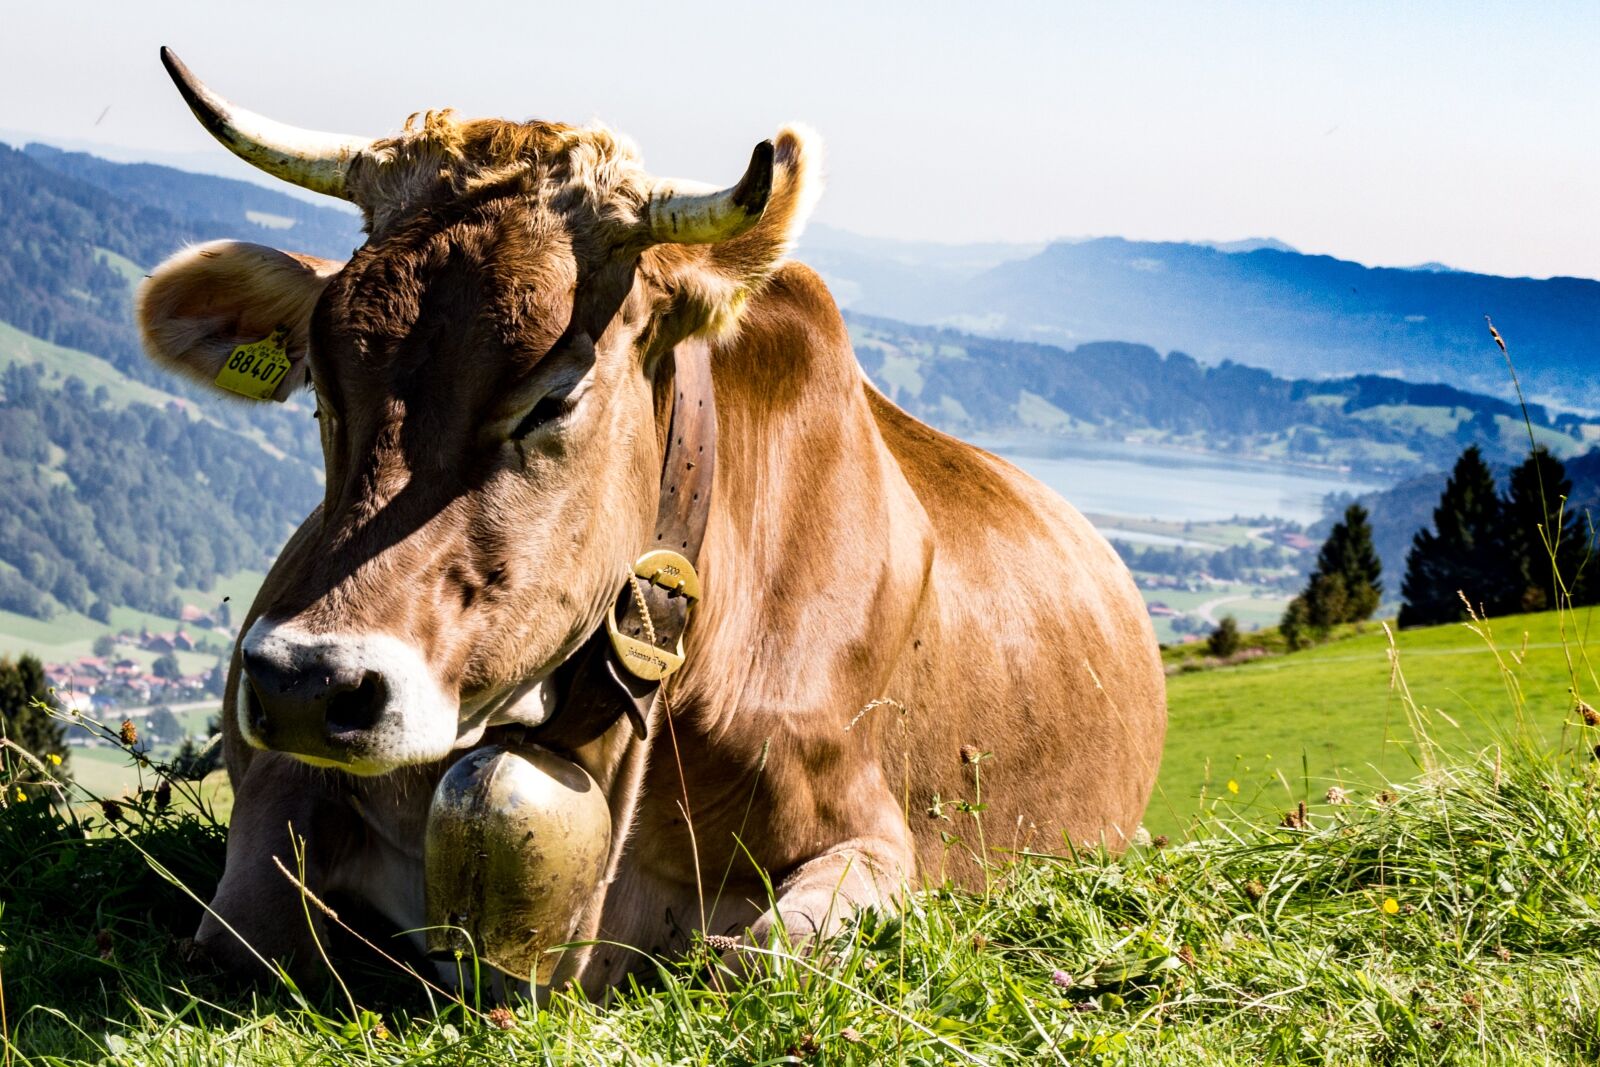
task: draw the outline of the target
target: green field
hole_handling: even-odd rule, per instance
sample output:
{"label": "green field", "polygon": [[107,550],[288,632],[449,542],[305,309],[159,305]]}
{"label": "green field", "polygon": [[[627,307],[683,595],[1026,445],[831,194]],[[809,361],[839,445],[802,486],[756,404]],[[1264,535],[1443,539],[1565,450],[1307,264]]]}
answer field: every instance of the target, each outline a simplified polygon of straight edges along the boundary
{"label": "green field", "polygon": [[[1168,677],[1170,724],[1158,791],[1146,821],[1157,832],[1178,832],[1220,796],[1229,807],[1281,811],[1301,800],[1319,801],[1331,785],[1350,786],[1412,777],[1418,767],[1414,734],[1400,693],[1391,687],[1389,640],[1380,628],[1370,633],[1298,653],[1237,666]],[[1574,672],[1581,692],[1596,694],[1595,672],[1600,670],[1600,612],[1588,608],[1562,617],[1552,613],[1494,620],[1489,624],[1496,651],[1466,624],[1399,632],[1394,638],[1404,679],[1424,710],[1423,728],[1447,751],[1478,750],[1521,725],[1542,742],[1553,745],[1571,725],[1566,717]],[[1514,684],[1528,705],[1520,723],[1507,687]],[[1225,788],[1230,779],[1240,786],[1236,795]],[[1563,646],[1563,627],[1571,652]]]}
{"label": "green field", "polygon": [[43,363],[46,373],[46,382],[56,389],[66,377],[75,376],[82,380],[91,392],[101,386],[105,387],[113,405],[123,406],[129,403],[143,403],[158,407],[176,398],[128,378],[107,361],[84,352],[55,345],[31,336],[0,321],[0,366],[18,363],[27,365]]}
{"label": "green field", "polygon": [[[47,621],[0,610],[0,656],[36,655],[46,663],[68,662],[92,654],[93,641],[102,634],[145,627],[153,631],[171,631],[179,625],[177,620],[125,607],[113,607],[108,624],[97,622],[80,613],[65,611]],[[211,611],[227,597],[235,620],[243,618],[264,576],[260,571],[245,571],[220,579],[209,593],[180,587],[175,590],[182,601]],[[177,653],[180,665],[186,673],[210,668],[216,657],[199,653]],[[157,655],[121,643],[117,652],[148,666]],[[194,631],[195,636],[226,645],[225,637],[206,631]]]}
{"label": "green field", "polygon": [[[316,962],[298,984],[270,980],[246,993],[185,953],[199,906],[174,880],[206,896],[222,868],[223,828],[195,810],[226,817],[232,800],[220,773],[159,801],[147,770],[142,794],[125,797],[113,826],[95,803],[53,810],[0,778],[0,980],[10,1009],[0,1043],[7,1063],[316,1064],[952,1064],[1568,1064],[1600,1059],[1600,861],[1592,840],[1600,794],[1599,727],[1574,714],[1569,684],[1591,697],[1600,689],[1586,659],[1592,612],[1496,620],[1490,644],[1463,625],[1399,634],[1397,674],[1381,630],[1250,665],[1172,676],[1168,754],[1149,828],[1166,834],[1119,857],[1091,854],[997,855],[986,892],[929,891],[910,900],[900,920],[867,916],[821,958],[757,951],[743,976],[720,970],[705,947],[661,961],[602,1006],[570,994],[496,1014],[423,985],[391,962],[342,963],[335,980]],[[114,780],[119,756],[105,748],[72,756],[83,784]],[[956,848],[975,834],[965,813],[950,824]],[[1349,790],[1345,804],[1319,803],[1330,782]],[[1281,822],[1305,798],[1311,810]]]}

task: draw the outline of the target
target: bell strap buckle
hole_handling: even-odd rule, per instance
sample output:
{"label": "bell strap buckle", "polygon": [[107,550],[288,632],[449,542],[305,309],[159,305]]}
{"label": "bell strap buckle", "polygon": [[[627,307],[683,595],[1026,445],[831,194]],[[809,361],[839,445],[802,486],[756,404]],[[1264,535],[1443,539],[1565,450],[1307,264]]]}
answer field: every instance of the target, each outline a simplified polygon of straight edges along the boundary
{"label": "bell strap buckle", "polygon": [[[618,627],[614,608],[606,616],[608,635],[618,661],[630,674],[648,681],[661,681],[677,671],[685,663],[681,628],[671,650],[662,649],[651,643],[622,633]],[[655,549],[644,554],[633,565],[633,576],[664,590],[671,596],[687,597],[691,606],[701,598],[700,578],[693,565],[680,553],[667,549]],[[687,610],[684,617],[684,628],[687,624]]]}

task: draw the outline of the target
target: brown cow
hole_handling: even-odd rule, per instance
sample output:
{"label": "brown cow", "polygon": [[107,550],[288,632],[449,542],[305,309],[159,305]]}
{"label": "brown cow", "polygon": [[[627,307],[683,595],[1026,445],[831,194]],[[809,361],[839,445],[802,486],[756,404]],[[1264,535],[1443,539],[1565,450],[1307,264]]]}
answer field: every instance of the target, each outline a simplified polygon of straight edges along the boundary
{"label": "brown cow", "polygon": [[[139,317],[151,358],[209,383],[234,347],[284,329],[289,363],[275,394],[314,387],[327,472],[325,501],[288,541],[246,618],[223,712],[228,770],[237,794],[224,875],[198,940],[228,965],[310,956],[312,941],[296,890],[272,864],[303,837],[306,878],[314,891],[358,897],[404,930],[422,925],[422,829],[432,785],[452,761],[499,730],[560,724],[572,676],[560,668],[602,625],[632,561],[650,542],[658,509],[672,351],[708,345],[719,449],[699,565],[706,589],[686,634],[687,662],[637,725],[622,717],[563,752],[601,786],[615,827],[605,880],[576,923],[577,937],[673,953],[696,931],[764,939],[780,924],[799,939],[835,930],[853,906],[893,906],[901,888],[946,877],[970,884],[979,877],[978,850],[1097,841],[1119,848],[1138,825],[1153,786],[1165,730],[1164,680],[1151,627],[1130,576],[1104,540],[1066,502],[1005,462],[916,422],[865,379],[832,296],[812,270],[784,259],[819,188],[816,142],[792,127],[758,152],[741,184],[720,192],[649,177],[628,142],[604,128],[427,116],[394,138],[372,141],[292,130],[226,104],[163,52],[195,114],[232,150],[281,177],[357,203],[369,238],[343,265],[233,241],[184,250],[159,268],[141,291]],[[601,947],[567,952],[557,978],[602,991],[639,963],[638,955]],[[980,787],[982,822],[948,807]]]}

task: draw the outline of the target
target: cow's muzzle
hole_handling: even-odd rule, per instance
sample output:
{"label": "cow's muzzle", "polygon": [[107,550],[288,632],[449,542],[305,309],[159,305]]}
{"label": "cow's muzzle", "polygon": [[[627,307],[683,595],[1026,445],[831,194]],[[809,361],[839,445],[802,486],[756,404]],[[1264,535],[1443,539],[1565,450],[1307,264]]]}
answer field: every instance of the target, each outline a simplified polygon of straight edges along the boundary
{"label": "cow's muzzle", "polygon": [[243,672],[236,701],[241,733],[255,746],[292,754],[317,765],[335,765],[359,774],[372,774],[444,757],[456,743],[459,703],[439,687],[429,666],[411,646],[386,634],[310,633],[292,624],[258,620],[244,637],[241,650]]}

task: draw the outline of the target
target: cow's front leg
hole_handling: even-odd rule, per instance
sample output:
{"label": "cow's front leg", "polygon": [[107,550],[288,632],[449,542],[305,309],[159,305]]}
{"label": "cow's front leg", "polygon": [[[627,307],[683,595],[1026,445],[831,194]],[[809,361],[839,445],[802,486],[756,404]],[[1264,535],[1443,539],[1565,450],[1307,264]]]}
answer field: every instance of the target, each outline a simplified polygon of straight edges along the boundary
{"label": "cow's front leg", "polygon": [[354,811],[331,792],[328,775],[280,753],[256,753],[237,789],[227,840],[225,870],[195,938],[198,947],[224,970],[245,978],[265,977],[276,963],[301,973],[317,958],[317,941],[326,936],[322,916],[274,862],[275,857],[319,896],[323,893],[329,869],[359,831]]}
{"label": "cow's front leg", "polygon": [[908,837],[893,838],[863,838],[846,841],[798,865],[775,888],[776,903],[751,925],[749,941],[755,945],[777,947],[774,936],[781,927],[791,947],[803,951],[835,935],[859,908],[871,907],[897,912],[912,875],[913,861]]}

